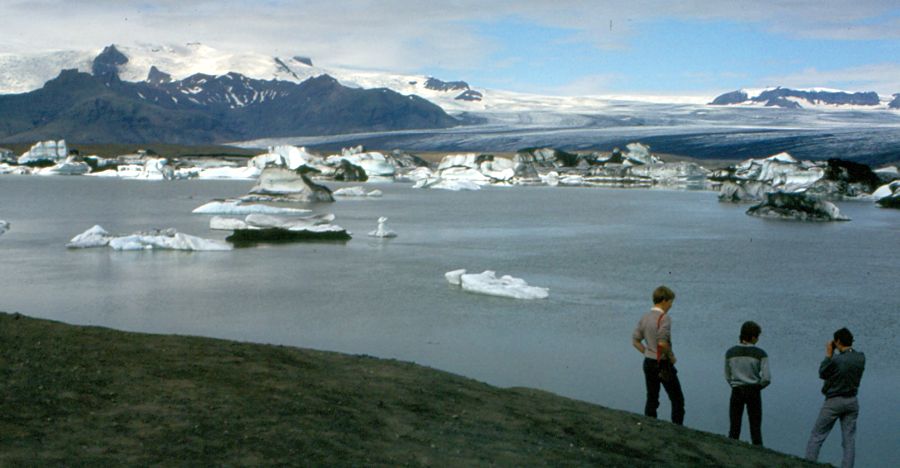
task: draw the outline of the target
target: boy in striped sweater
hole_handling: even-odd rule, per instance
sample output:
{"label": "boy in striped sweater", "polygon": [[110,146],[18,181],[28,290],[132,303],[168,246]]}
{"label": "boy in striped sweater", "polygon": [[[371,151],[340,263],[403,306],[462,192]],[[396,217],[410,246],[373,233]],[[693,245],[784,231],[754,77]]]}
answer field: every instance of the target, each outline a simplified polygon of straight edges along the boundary
{"label": "boy in striped sweater", "polygon": [[726,354],[725,361],[725,378],[732,388],[729,413],[730,419],[729,437],[733,439],[739,439],[741,430],[743,412],[746,405],[750,429],[751,440],[754,445],[762,446],[761,425],[762,413],[761,390],[770,384],[770,377],[767,353],[756,345],[762,330],[759,325],[752,321],[747,321],[742,325],[740,333],[740,344],[729,349]]}

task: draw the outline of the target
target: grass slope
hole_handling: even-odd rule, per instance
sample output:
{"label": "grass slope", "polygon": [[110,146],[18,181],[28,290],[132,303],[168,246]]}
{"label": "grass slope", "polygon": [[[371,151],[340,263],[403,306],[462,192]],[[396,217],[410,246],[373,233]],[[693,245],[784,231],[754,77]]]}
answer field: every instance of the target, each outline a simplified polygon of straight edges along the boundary
{"label": "grass slope", "polygon": [[189,464],[196,466],[227,465],[409,465],[474,466],[478,465],[709,466],[804,466],[802,460],[714,435],[525,388],[500,389],[469,379],[409,363],[278,346],[251,344],[196,337],[151,335],[64,324],[0,312],[0,465],[56,465],[117,466]]}

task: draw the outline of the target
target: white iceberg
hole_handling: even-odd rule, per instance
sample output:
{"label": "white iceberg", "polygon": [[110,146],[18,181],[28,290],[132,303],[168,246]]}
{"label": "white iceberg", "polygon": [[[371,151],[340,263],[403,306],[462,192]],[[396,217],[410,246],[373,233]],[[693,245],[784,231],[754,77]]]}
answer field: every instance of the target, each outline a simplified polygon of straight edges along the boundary
{"label": "white iceberg", "polygon": [[29,175],[33,173],[32,168],[25,166],[20,166],[12,165],[5,163],[0,163],[0,174],[23,175]]}
{"label": "white iceberg", "polygon": [[295,231],[308,230],[315,226],[327,225],[336,219],[334,215],[329,213],[297,218],[290,218],[260,214],[251,214],[246,216],[243,220],[235,218],[228,218],[219,216],[215,216],[210,219],[210,229],[215,230],[237,230],[270,229],[274,228]]}
{"label": "white iceberg", "polygon": [[385,238],[392,238],[398,235],[394,232],[386,229],[384,225],[388,219],[387,217],[379,217],[378,222],[377,229],[368,233],[368,235],[372,237]]}
{"label": "white iceberg", "polygon": [[4,220],[0,220],[0,235],[1,235],[8,231],[10,227],[10,223]]}
{"label": "white iceberg", "polygon": [[248,167],[254,167],[261,170],[270,165],[283,166],[293,170],[305,165],[314,166],[321,165],[323,159],[308,152],[305,147],[298,147],[291,145],[280,145],[267,148],[269,152],[251,158],[248,162]]}
{"label": "white iceberg", "polygon": [[172,228],[147,232],[136,233],[131,235],[119,236],[111,235],[99,225],[96,225],[75,237],[66,246],[70,248],[87,248],[108,246],[116,250],[151,250],[155,249],[170,250],[201,251],[225,251],[234,249],[231,245],[222,241],[207,239],[181,233]]}
{"label": "white iceberg", "polygon": [[223,200],[209,202],[193,210],[192,213],[201,214],[214,214],[237,215],[260,214],[302,214],[311,212],[311,210],[285,207],[279,207],[255,203],[246,203],[239,200]]}
{"label": "white iceberg", "polygon": [[396,171],[395,166],[388,161],[384,154],[377,152],[358,152],[358,147],[353,149],[344,149],[341,155],[334,155],[330,156],[326,159],[326,163],[332,166],[338,166],[344,160],[363,169],[368,177],[393,177]]}
{"label": "white iceberg", "polygon": [[70,248],[86,248],[106,246],[113,236],[100,226],[96,225],[71,239],[69,243],[66,246]]}
{"label": "white iceberg", "polygon": [[874,200],[878,200],[893,195],[896,191],[900,190],[900,181],[895,181],[890,183],[882,185],[875,190],[871,195]]}
{"label": "white iceberg", "polygon": [[68,150],[65,140],[50,140],[39,142],[35,144],[26,152],[19,157],[17,161],[19,165],[23,165],[31,163],[46,161],[54,162],[64,159],[68,156]]}
{"label": "white iceberg", "polygon": [[363,187],[357,186],[352,187],[347,187],[338,189],[333,192],[333,196],[340,197],[355,197],[359,198],[370,197],[381,197],[383,194],[381,190],[375,189],[371,191],[367,192]]}
{"label": "white iceberg", "polygon": [[428,179],[419,179],[413,186],[413,188],[421,188],[440,189],[453,191],[470,190],[480,190],[481,186],[479,184],[466,180],[446,180],[439,178],[432,178]]}
{"label": "white iceberg", "polygon": [[519,299],[540,299],[547,298],[549,294],[549,289],[540,287],[530,286],[522,279],[507,275],[497,278],[494,271],[488,270],[478,274],[468,274],[464,270],[456,270],[445,273],[445,277],[450,284],[459,285],[464,290],[475,293]]}
{"label": "white iceberg", "polygon": [[201,169],[197,174],[196,177],[200,179],[217,179],[240,180],[251,180],[255,179],[260,175],[261,171],[258,167],[222,167],[214,167]]}
{"label": "white iceberg", "polygon": [[34,174],[41,175],[81,175],[89,173],[91,169],[89,165],[81,160],[81,158],[74,156],[69,156],[62,161],[52,166],[35,170]]}

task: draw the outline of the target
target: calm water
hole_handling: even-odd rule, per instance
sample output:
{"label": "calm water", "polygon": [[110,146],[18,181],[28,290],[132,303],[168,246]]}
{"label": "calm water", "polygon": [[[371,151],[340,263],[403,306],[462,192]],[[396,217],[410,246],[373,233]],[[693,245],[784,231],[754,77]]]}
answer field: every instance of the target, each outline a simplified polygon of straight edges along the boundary
{"label": "calm water", "polygon": [[[764,327],[760,345],[770,353],[774,383],[764,393],[763,439],[768,447],[800,455],[821,402],[817,369],[833,330],[848,325],[869,360],[862,388],[857,452],[859,466],[887,466],[899,457],[900,361],[893,356],[900,333],[898,273],[900,262],[900,213],[861,202],[839,204],[852,223],[810,224],[761,220],[744,215],[746,206],[719,204],[711,192],[526,187],[460,192],[414,190],[403,184],[378,185],[386,194],[382,199],[350,200],[315,206],[316,211],[335,212],[338,223],[355,233],[351,242],[263,246],[226,252],[116,252],[104,249],[67,251],[66,240],[96,224],[118,233],[168,226],[190,234],[223,239],[227,233],[208,230],[208,217],[189,212],[210,199],[245,194],[252,182],[204,181],[159,182],[0,176],[0,218],[12,222],[12,229],[0,238],[0,310],[83,324],[96,324],[125,330],[202,335],[373,355],[412,361],[501,386],[530,386],[628,411],[643,411],[642,357],[629,346],[635,321],[650,307],[650,291],[659,284],[668,284],[678,295],[673,311],[675,347],[687,400],[687,426],[726,434],[729,390],[722,373],[724,351],[736,341],[741,322],[752,318]],[[459,268],[479,272],[489,268],[551,289],[549,300],[521,301],[468,294],[447,286],[442,273]],[[400,235],[392,240],[367,238],[379,216],[389,216],[388,227]],[[822,461],[838,462],[841,440],[836,429],[822,451]],[[665,400],[660,414],[669,414]]]}

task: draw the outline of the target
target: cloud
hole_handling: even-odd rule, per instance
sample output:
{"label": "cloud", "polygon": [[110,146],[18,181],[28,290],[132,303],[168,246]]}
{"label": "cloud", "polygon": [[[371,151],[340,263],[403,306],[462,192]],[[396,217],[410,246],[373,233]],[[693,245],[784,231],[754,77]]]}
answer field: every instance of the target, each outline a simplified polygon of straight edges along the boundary
{"label": "cloud", "polygon": [[[890,39],[900,38],[900,9],[883,0],[829,0],[825,6],[820,0],[685,0],[674,2],[670,0],[493,0],[446,0],[439,2],[404,0],[143,0],[5,0],[0,3],[0,17],[5,19],[0,51],[17,53],[53,49],[99,49],[111,43],[129,44],[135,42],[163,44],[201,42],[218,49],[255,52],[283,56],[302,55],[312,57],[317,64],[416,73],[431,69],[458,73],[461,79],[477,70],[490,70],[497,74],[515,72],[510,65],[531,59],[527,51],[516,55],[502,37],[488,34],[492,25],[513,21],[526,27],[551,28],[562,35],[550,42],[537,37],[534,44],[563,48],[587,47],[599,51],[628,52],[630,42],[654,22],[677,20],[702,23],[724,21],[745,23],[787,39],[804,38],[841,40]],[[596,74],[574,80],[558,89],[601,91],[599,85],[621,81],[615,74]],[[885,86],[890,80],[886,76],[881,80]]]}

